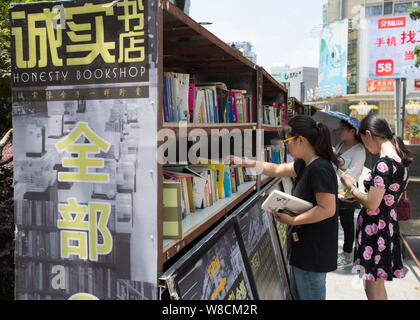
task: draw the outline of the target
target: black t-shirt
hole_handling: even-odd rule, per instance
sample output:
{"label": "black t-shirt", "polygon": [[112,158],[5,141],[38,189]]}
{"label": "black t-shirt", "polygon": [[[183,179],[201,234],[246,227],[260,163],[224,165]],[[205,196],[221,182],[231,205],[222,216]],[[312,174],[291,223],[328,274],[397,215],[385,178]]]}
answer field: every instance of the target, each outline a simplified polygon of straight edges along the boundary
{"label": "black t-shirt", "polygon": [[292,228],[292,232],[297,232],[299,240],[298,242],[291,241],[292,245],[291,251],[290,264],[304,270],[314,272],[329,272],[337,269],[338,231],[338,213],[337,190],[338,188],[336,175],[332,165],[327,159],[322,158],[318,158],[308,165],[307,168],[303,159],[297,159],[294,163],[294,169],[297,174],[292,191],[292,195],[310,202],[315,206],[317,205],[315,193],[330,193],[335,195],[336,199],[336,211],[333,217],[324,220],[317,223],[303,225]]}

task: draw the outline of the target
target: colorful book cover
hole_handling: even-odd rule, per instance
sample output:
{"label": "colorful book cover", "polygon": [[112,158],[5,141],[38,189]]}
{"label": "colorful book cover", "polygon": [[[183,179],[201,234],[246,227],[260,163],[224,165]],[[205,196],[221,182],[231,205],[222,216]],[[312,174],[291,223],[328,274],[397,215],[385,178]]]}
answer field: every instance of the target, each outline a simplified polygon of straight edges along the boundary
{"label": "colorful book cover", "polygon": [[169,239],[182,239],[182,218],[181,195],[181,182],[176,181],[164,180],[163,185],[163,237]]}
{"label": "colorful book cover", "polygon": [[238,121],[237,104],[236,99],[236,95],[235,91],[229,91],[229,98],[230,96],[233,100],[232,101],[232,109],[233,119],[232,123],[237,123]]}
{"label": "colorful book cover", "polygon": [[244,121],[244,117],[243,100],[243,96],[241,92],[235,92],[235,97],[237,113],[237,122],[239,123],[243,123]]}
{"label": "colorful book cover", "polygon": [[235,97],[229,96],[228,99],[229,118],[229,123],[235,123],[235,118],[233,110],[234,98]]}

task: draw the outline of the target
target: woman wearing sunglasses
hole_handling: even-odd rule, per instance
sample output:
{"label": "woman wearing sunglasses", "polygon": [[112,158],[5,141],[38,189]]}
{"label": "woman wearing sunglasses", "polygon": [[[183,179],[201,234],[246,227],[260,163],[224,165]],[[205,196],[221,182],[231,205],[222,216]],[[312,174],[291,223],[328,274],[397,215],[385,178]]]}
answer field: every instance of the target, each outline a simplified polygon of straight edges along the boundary
{"label": "woman wearing sunglasses", "polygon": [[234,167],[242,166],[262,168],[262,173],[273,177],[295,177],[292,191],[292,195],[310,202],[314,205],[311,209],[296,216],[290,215],[285,212],[272,212],[276,219],[281,222],[292,226],[291,234],[290,279],[293,298],[297,300],[324,300],[326,295],[326,273],[337,269],[338,234],[337,195],[337,178],[332,163],[339,167],[340,163],[332,148],[329,128],[321,123],[316,122],[309,116],[298,115],[290,119],[284,130],[285,138],[284,142],[289,153],[296,160],[292,162],[278,165],[273,163],[261,162],[231,156],[230,160]]}

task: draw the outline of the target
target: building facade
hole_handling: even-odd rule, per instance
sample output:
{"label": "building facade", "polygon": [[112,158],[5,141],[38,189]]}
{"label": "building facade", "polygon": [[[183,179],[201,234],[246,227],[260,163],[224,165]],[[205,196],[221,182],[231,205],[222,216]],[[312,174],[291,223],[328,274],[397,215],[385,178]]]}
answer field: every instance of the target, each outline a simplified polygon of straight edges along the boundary
{"label": "building facade", "polygon": [[[384,77],[372,76],[371,66],[374,49],[381,46],[397,46],[406,41],[402,32],[396,36],[379,36],[374,27],[378,23],[378,19],[385,19],[385,23],[393,23],[404,16],[409,22],[408,11],[410,7],[420,6],[420,1],[402,0],[395,1],[361,0],[327,0],[323,8],[323,16],[324,28],[341,20],[348,19],[347,75],[347,94],[320,98],[319,94],[314,94],[311,104],[322,108],[326,106],[330,109],[337,110],[348,114],[350,105],[358,104],[363,101],[369,104],[378,106],[378,113],[386,118],[394,128],[398,128],[398,120],[404,115],[396,113],[395,91],[396,83],[392,77]],[[420,103],[420,77],[406,76],[406,103]],[[401,132],[408,141],[407,132],[411,128],[405,123],[399,126],[404,128]],[[407,50],[404,58],[414,60],[413,51]],[[389,28],[390,34],[398,28]],[[416,36],[420,43],[420,34]]]}
{"label": "building facade", "polygon": [[282,66],[277,66],[272,68],[271,71],[272,76],[288,90],[288,96],[297,98],[300,102],[307,102],[307,91],[314,90],[318,83],[318,68],[306,67],[290,68],[289,64]]}
{"label": "building facade", "polygon": [[255,65],[257,62],[257,58],[256,53],[252,50],[253,47],[251,43],[246,41],[239,41],[237,42],[228,42],[229,45],[233,48],[238,51],[244,56],[254,63]]}

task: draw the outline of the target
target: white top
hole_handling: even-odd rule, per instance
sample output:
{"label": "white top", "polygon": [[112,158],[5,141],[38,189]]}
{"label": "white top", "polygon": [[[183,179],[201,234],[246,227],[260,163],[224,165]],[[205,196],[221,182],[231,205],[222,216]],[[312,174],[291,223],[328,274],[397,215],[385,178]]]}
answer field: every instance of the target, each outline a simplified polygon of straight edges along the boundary
{"label": "white top", "polygon": [[[358,181],[361,174],[363,170],[365,161],[366,159],[366,155],[364,146],[360,143],[358,143],[345,152],[339,156],[340,163],[341,165],[340,169],[346,172],[357,181]],[[343,141],[336,146],[336,153],[338,154],[344,144]]]}

